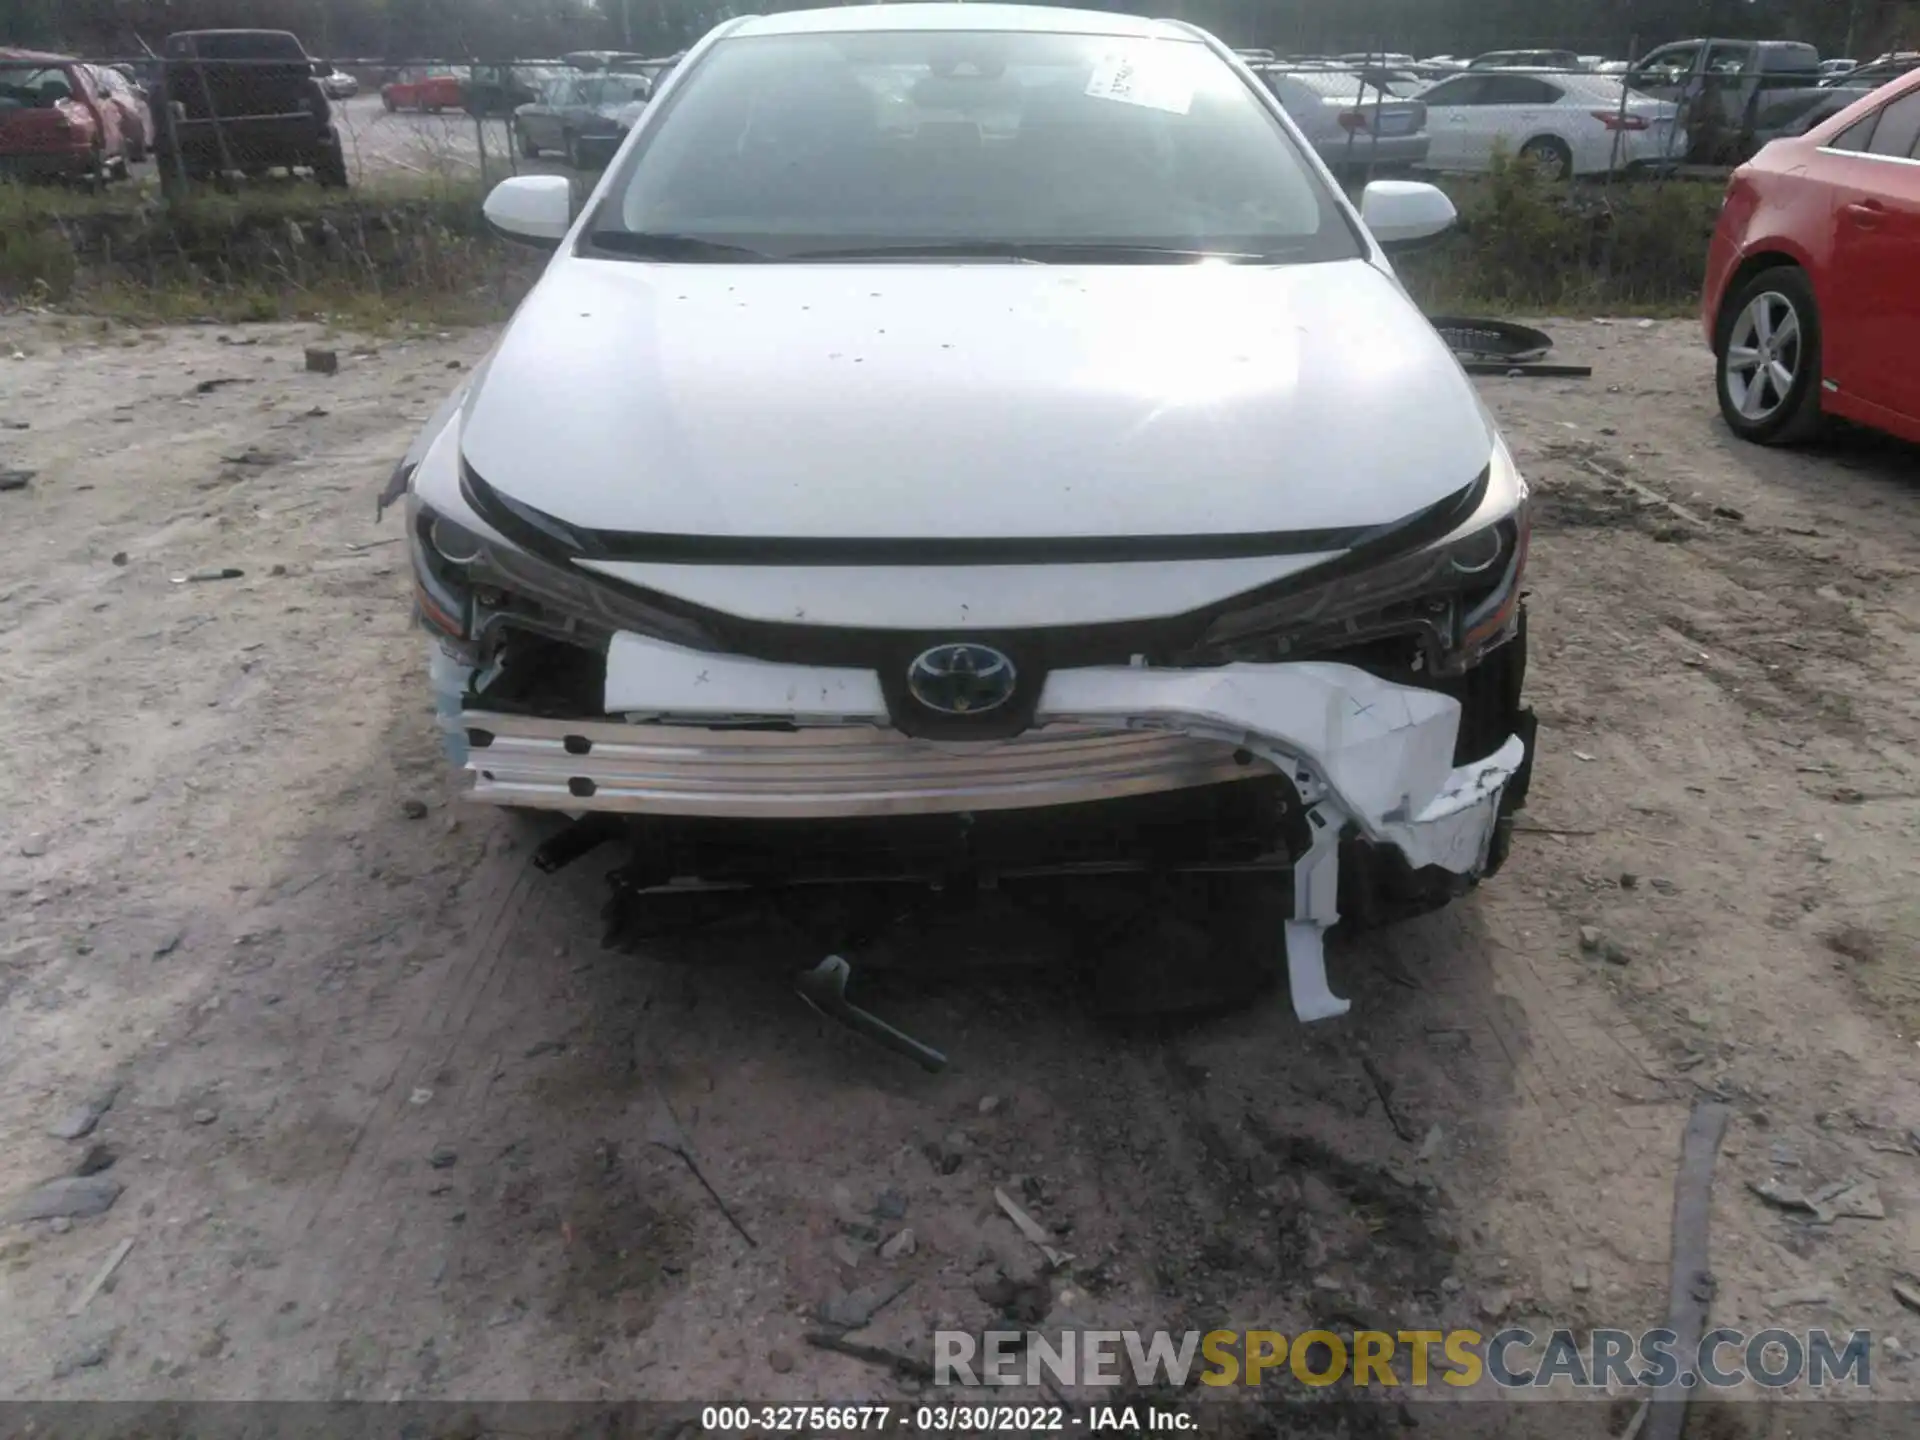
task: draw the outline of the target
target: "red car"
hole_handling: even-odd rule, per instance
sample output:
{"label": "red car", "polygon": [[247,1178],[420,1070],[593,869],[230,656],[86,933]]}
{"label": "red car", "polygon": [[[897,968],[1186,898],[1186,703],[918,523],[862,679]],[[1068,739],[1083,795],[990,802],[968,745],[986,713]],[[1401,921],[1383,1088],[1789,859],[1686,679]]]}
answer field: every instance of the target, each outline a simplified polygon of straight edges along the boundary
{"label": "red car", "polygon": [[455,74],[412,68],[402,70],[395,78],[382,87],[382,100],[387,110],[416,109],[425,112],[438,112],[444,109],[459,109],[465,104],[465,88]]}
{"label": "red car", "polygon": [[124,173],[126,152],[117,109],[100,93],[89,66],[70,58],[21,50],[0,49],[0,174],[27,177],[85,179],[98,183],[114,173]]}
{"label": "red car", "polygon": [[1920,443],[1920,368],[1913,351],[1920,334],[1920,71],[1881,88],[1800,137],[1776,140],[1733,174],[1709,256],[1702,322],[1717,358],[1717,387],[1722,412],[1736,435],[1761,443],[1784,443],[1811,437],[1825,414],[1837,415]]}

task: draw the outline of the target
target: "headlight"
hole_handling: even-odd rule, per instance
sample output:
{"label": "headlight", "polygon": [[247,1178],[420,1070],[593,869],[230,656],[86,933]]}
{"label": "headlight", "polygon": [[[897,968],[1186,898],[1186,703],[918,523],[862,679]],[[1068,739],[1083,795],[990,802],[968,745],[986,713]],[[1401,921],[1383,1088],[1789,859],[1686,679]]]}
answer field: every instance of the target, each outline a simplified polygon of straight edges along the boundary
{"label": "headlight", "polygon": [[[415,585],[415,599],[422,621],[448,639],[463,642],[468,640],[472,626],[474,595],[466,567],[481,552],[481,540],[409,494],[407,509],[408,539]],[[460,552],[469,548],[455,537],[471,542],[471,555],[459,559]]]}
{"label": "headlight", "polygon": [[[697,649],[718,649],[712,637],[695,622],[658,608],[610,581],[584,572],[570,564],[528,553],[519,546],[478,534],[409,493],[408,530],[418,604],[422,619],[446,638],[471,646],[483,659],[509,630],[525,631],[591,650],[604,649],[612,634],[625,630]],[[548,529],[564,530],[562,523],[498,496],[521,516],[546,521]]]}
{"label": "headlight", "polygon": [[1449,536],[1423,549],[1359,570],[1350,570],[1316,584],[1311,572],[1301,577],[1300,587],[1216,617],[1201,641],[1201,656],[1213,662],[1298,660],[1394,636],[1410,636],[1422,642],[1428,667],[1435,673],[1455,673],[1474,664],[1485,651],[1509,637],[1514,624],[1529,541],[1528,493],[1503,444],[1495,445],[1486,494],[1474,515]]}

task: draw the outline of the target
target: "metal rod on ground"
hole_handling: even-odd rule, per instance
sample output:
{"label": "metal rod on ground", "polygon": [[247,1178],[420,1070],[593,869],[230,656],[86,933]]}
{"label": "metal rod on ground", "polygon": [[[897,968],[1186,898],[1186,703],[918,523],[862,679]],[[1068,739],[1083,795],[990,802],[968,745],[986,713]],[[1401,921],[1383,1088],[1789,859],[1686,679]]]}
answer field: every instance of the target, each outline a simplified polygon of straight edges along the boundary
{"label": "metal rod on ground", "polygon": [[[1666,1326],[1674,1336],[1673,1355],[1694,1356],[1703,1335],[1714,1286],[1710,1263],[1709,1227],[1714,1163],[1730,1116],[1729,1107],[1716,1102],[1697,1101],[1690,1116],[1683,1137],[1680,1163],[1675,1185],[1670,1258],[1670,1293]],[[1689,1392],[1677,1378],[1654,1392],[1643,1440],[1681,1440]]]}

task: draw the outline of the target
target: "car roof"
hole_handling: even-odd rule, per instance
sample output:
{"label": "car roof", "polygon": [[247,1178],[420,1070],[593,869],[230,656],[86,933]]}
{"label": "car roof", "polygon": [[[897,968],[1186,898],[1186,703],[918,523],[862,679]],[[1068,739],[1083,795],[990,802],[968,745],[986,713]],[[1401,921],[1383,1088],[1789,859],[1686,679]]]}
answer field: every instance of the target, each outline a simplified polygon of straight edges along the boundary
{"label": "car roof", "polygon": [[965,32],[1002,31],[1079,34],[1189,41],[1197,39],[1196,32],[1180,23],[1109,12],[1010,4],[892,3],[794,11],[744,18],[728,31],[729,37],[916,30]]}
{"label": "car roof", "polygon": [[1823,147],[1834,137],[1850,127],[1870,111],[1920,91],[1920,68],[1883,85],[1861,93],[1843,108],[1835,112],[1807,131],[1807,138],[1824,136],[1813,143]]}

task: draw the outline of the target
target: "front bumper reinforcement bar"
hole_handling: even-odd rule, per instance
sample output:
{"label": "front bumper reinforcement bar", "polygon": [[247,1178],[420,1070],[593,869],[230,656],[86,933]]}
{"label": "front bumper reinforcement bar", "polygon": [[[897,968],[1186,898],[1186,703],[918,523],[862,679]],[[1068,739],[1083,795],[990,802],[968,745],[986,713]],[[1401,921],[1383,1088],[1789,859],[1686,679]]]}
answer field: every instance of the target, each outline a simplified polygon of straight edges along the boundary
{"label": "front bumper reinforcement bar", "polygon": [[[621,633],[609,648],[604,705],[608,718],[554,721],[458,709],[456,696],[440,696],[453,748],[476,775],[476,799],[576,812],[755,815],[919,814],[1065,803],[1280,772],[1290,778],[1306,811],[1311,841],[1294,865],[1294,908],[1284,934],[1293,1007],[1304,1022],[1338,1016],[1349,1008],[1327,985],[1324,935],[1338,920],[1339,841],[1349,832],[1398,850],[1410,866],[1474,878],[1487,868],[1506,788],[1527,761],[1526,744],[1517,733],[1486,758],[1456,767],[1452,762],[1461,709],[1455,698],[1331,663],[1237,664],[1203,670],[1109,667],[1056,671],[1046,679],[1031,731],[1008,742],[912,742],[891,729],[878,677],[867,671],[794,666],[704,653]],[[443,664],[435,675],[444,687],[456,673]]]}

